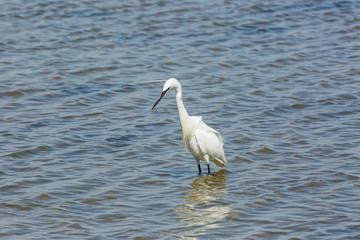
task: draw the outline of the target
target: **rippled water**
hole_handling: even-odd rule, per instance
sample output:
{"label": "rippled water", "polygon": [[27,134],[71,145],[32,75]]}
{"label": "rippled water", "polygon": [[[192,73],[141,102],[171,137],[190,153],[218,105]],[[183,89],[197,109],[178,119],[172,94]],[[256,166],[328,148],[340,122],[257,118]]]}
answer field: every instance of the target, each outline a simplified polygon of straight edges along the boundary
{"label": "rippled water", "polygon": [[[66,1],[15,1],[1,1],[0,72],[0,237],[6,239],[300,239],[360,239],[360,69],[360,3],[356,1],[178,1],[79,1],[71,3]],[[196,162],[183,146],[174,93],[168,94],[152,112],[151,108],[162,91],[162,83],[149,81],[177,77],[183,86],[185,104],[190,114],[203,116],[205,122],[222,133],[226,140],[225,151],[229,163],[227,170],[211,165],[214,174],[198,176]]]}

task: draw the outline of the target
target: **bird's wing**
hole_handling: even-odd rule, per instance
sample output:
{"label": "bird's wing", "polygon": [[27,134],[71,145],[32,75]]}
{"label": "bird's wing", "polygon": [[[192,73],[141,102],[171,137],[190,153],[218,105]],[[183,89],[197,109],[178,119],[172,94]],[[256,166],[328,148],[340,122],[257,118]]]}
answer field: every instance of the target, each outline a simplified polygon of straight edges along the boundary
{"label": "bird's wing", "polygon": [[217,165],[222,167],[226,166],[227,162],[225,158],[225,156],[223,148],[223,143],[221,135],[215,130],[209,127],[204,123],[206,127],[202,128],[199,128],[195,130],[194,135],[197,143],[202,154],[207,154],[210,158],[210,160],[217,164]]}
{"label": "bird's wing", "polygon": [[199,129],[203,130],[207,132],[210,132],[216,135],[223,144],[225,141],[224,139],[219,132],[209,126],[202,121],[200,121],[199,125]]}

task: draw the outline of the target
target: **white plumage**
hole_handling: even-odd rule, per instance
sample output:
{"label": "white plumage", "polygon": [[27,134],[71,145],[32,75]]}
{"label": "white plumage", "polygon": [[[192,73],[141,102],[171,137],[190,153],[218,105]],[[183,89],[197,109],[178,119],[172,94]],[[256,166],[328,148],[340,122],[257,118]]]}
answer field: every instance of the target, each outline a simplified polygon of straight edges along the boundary
{"label": "white plumage", "polygon": [[183,141],[185,145],[189,152],[193,155],[196,160],[198,165],[199,173],[201,173],[200,160],[206,161],[208,169],[208,175],[210,172],[209,160],[221,167],[225,167],[227,163],[224,152],[223,147],[223,143],[224,141],[219,132],[210,127],[203,122],[201,116],[189,116],[186,110],[182,100],[182,88],[178,80],[174,78],[170,78],[164,83],[163,91],[161,95],[154,105],[152,109],[154,109],[157,104],[166,93],[170,90],[174,89],[176,92],[176,98],[178,109],[181,128],[183,136]]}

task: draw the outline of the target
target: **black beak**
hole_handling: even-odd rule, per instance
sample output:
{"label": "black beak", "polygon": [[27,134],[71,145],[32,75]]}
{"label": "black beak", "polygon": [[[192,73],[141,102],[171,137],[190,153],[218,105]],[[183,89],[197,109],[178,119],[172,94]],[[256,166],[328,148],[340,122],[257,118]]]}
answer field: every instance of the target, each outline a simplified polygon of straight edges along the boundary
{"label": "black beak", "polygon": [[167,89],[161,93],[161,95],[154,105],[153,104],[152,111],[158,103],[165,95],[170,89],[169,87],[168,89]]}

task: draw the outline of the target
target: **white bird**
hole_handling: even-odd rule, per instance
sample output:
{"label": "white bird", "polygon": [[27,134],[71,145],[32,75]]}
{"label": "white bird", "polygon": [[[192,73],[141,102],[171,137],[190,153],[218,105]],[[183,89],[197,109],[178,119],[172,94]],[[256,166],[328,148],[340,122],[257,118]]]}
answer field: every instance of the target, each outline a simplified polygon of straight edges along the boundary
{"label": "white bird", "polygon": [[185,107],[182,100],[182,87],[177,79],[173,78],[169,78],[165,83],[161,95],[152,108],[153,110],[158,103],[166,94],[170,90],[174,89],[176,93],[176,99],[178,110],[181,128],[183,136],[183,141],[185,145],[188,150],[194,157],[198,165],[199,174],[201,174],[200,160],[206,161],[208,169],[208,174],[210,174],[209,160],[221,167],[225,167],[227,163],[224,152],[223,147],[223,143],[224,141],[219,132],[210,127],[203,122],[201,116],[189,116]]}

